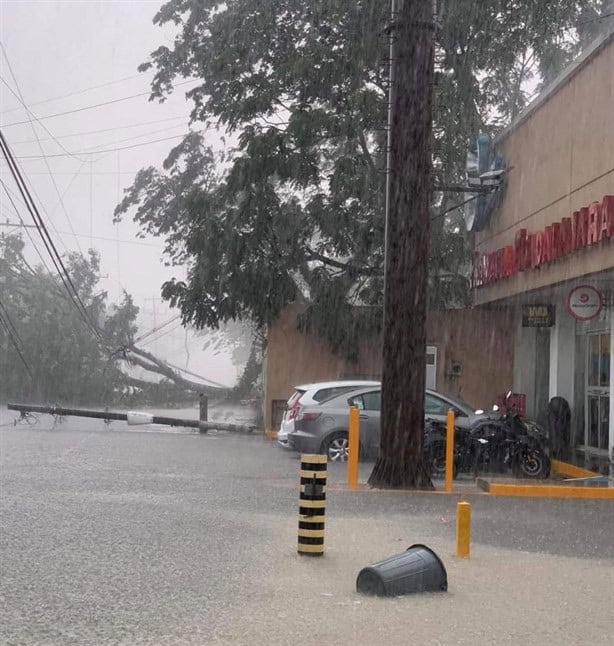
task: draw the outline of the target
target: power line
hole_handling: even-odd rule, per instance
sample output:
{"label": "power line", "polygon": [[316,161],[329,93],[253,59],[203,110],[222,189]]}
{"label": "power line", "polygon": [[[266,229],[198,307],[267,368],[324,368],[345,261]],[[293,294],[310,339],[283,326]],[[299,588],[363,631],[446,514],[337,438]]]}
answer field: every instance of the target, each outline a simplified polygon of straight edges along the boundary
{"label": "power line", "polygon": [[[208,132],[208,129],[202,129],[200,130],[193,130],[183,134],[149,141],[122,147],[113,148],[102,150],[89,150],[76,152],[75,154],[90,154],[95,153],[102,154],[114,152],[141,147],[142,146],[183,138],[192,133],[199,134]],[[66,157],[66,154],[52,154],[50,155],[28,155],[15,157],[17,159],[21,160],[32,159],[51,158]]]}
{"label": "power line", "polygon": [[36,120],[47,133],[51,140],[55,141],[66,154],[73,157],[79,161],[82,161],[67,149],[63,145],[47,128],[33,112],[29,108],[25,102],[22,94],[20,90],[5,50],[0,41],[0,46],[3,52],[9,68],[10,73],[17,88],[17,94],[4,78],[0,76],[0,80],[18,100],[19,100],[29,117],[28,121],[34,132],[36,139],[31,141],[34,143],[38,143],[42,150],[41,141],[32,124],[32,119]]}
{"label": "power line", "polygon": [[[163,249],[163,245],[159,244],[150,243],[138,240],[122,239],[100,236],[91,236],[86,233],[75,233],[75,237],[90,238],[97,240],[112,242],[116,243],[117,242],[125,244],[131,244],[150,247],[159,249]],[[23,223],[5,222],[0,222],[0,226],[5,226],[23,229],[36,229],[36,226]],[[62,231],[58,231],[59,234],[63,234],[70,235],[69,232]]]}
{"label": "power line", "polygon": [[218,387],[227,389],[227,386],[206,378],[202,376],[188,370],[175,365],[165,360],[165,362],[168,366],[181,372],[191,376],[197,378],[210,384]]}
{"label": "power line", "polygon": [[[37,121],[50,136],[55,139],[53,135],[43,123],[30,110],[24,100],[21,90],[4,45],[0,41],[0,45],[10,73],[17,90],[16,94],[6,81],[0,77],[0,79],[12,93],[22,104],[28,115],[28,119],[30,126],[37,141],[41,153],[44,154],[44,150],[32,121],[33,116]],[[74,235],[73,227],[61,194],[60,193],[58,186],[47,159],[45,159],[45,164],[64,214],[69,226]],[[84,164],[84,160],[81,160],[65,148],[61,142],[55,140],[62,150]],[[83,253],[78,240],[75,236],[78,250]]]}
{"label": "power line", "polygon": [[[39,117],[42,120],[50,119],[93,109],[125,101],[144,96],[150,96],[152,91],[147,91],[99,103],[52,114]],[[23,121],[23,120],[3,125],[2,128],[14,127],[12,126],[27,124],[28,120]],[[176,83],[174,87],[178,87],[197,82],[197,81],[192,80]]]}
{"label": "power line", "polygon": [[37,226],[39,234],[65,288],[84,321],[98,339],[102,342],[102,336],[100,332],[90,319],[86,308],[71,278],[39,212],[31,196],[4,136],[0,130],[0,147],[26,206],[34,222]]}
{"label": "power line", "polygon": [[[99,134],[119,130],[133,128],[146,125],[150,125],[172,121],[182,120],[186,121],[186,116],[182,115],[163,119],[152,120],[107,128],[68,134],[64,135],[57,135],[52,139],[62,139],[86,136],[94,134]],[[30,140],[13,141],[11,145],[34,143],[37,141],[30,138]],[[42,139],[40,141],[50,141],[52,138]]]}
{"label": "power line", "polygon": [[8,221],[6,222],[0,222],[0,226],[14,227],[19,228],[36,228],[36,226],[34,225],[30,225],[23,223],[13,223]]}
{"label": "power line", "polygon": [[[155,134],[163,132],[168,132],[175,128],[184,127],[184,123],[180,123],[174,126],[169,126],[144,132],[138,135],[133,135],[129,137],[107,142],[92,147],[83,151],[78,154],[90,154],[98,152],[102,148],[111,144],[117,144],[135,140]],[[21,142],[22,143],[34,143],[46,140],[35,139]],[[64,148],[63,149],[66,153],[78,159],[74,154]],[[53,136],[45,141],[57,140],[56,137]],[[86,162],[88,160],[79,160],[80,161]],[[16,142],[12,142],[13,147]],[[110,131],[115,129],[106,129]],[[5,80],[0,78],[3,82]]]}
{"label": "power line", "polygon": [[[54,97],[48,98],[31,104],[31,106],[35,106],[81,94],[85,93],[89,91],[106,87],[139,77],[142,77],[142,72],[134,75],[129,76],[113,81],[93,86],[76,91]],[[22,108],[15,108],[7,110],[1,111],[0,114],[6,114],[20,110]]]}
{"label": "power line", "polygon": [[[15,337],[11,329],[12,323],[6,322],[4,315],[0,311],[0,326],[5,330],[7,337],[13,346],[30,377],[33,382],[34,380],[34,375],[23,353],[19,343]],[[6,312],[4,307],[1,308]]]}
{"label": "power line", "polygon": [[[40,260],[47,273],[51,275],[52,273],[47,264],[40,250],[36,244],[29,230],[30,227],[39,229],[35,225],[31,225],[26,229],[26,233]],[[0,177],[0,182],[19,220],[24,226],[24,228],[28,226],[24,222],[22,218],[10,192],[4,181]]]}
{"label": "power line", "polygon": [[153,328],[149,331],[145,333],[134,339],[133,344],[141,342],[142,340],[167,326],[176,321],[180,318],[180,315],[175,315],[175,316],[158,326]]}
{"label": "power line", "polygon": [[[144,246],[158,249],[162,249],[165,247],[163,245],[159,244],[150,243],[138,240],[122,239],[113,238],[101,236],[92,236],[88,234],[82,233],[78,233],[74,234],[78,237],[89,238],[96,240],[112,242],[116,243],[117,242],[125,244],[131,244],[139,246]],[[67,232],[62,232],[58,232],[67,234]]]}
{"label": "power line", "polygon": [[[93,175],[106,176],[131,175],[136,175],[140,170],[134,170],[132,171],[93,171]],[[55,176],[62,175],[72,175],[75,173],[72,171],[54,171]],[[29,176],[38,175],[47,175],[47,171],[30,171],[28,174]],[[4,172],[0,168],[0,173]]]}
{"label": "power line", "polygon": [[180,322],[168,330],[166,330],[161,333],[156,335],[152,338],[149,338],[144,341],[141,341],[140,344],[142,346],[146,346],[157,341],[167,335],[172,333],[182,326],[182,322]]}
{"label": "power line", "polygon": [[90,153],[105,152],[99,149],[110,144],[116,144],[123,143],[128,141],[132,141],[155,134],[164,132],[168,133],[172,129],[180,127],[184,128],[184,124],[178,124],[175,126],[168,126],[164,128],[160,128],[155,130],[151,130],[143,133],[139,135],[133,135],[129,137],[113,141],[107,142],[104,144],[97,145],[86,151],[82,151],[85,153]]}
{"label": "power line", "polygon": [[0,313],[4,318],[10,328],[22,347],[23,347],[23,342],[20,337],[16,328],[12,321],[7,309],[0,300],[0,308],[1,312]]}
{"label": "power line", "polygon": [[[42,210],[49,220],[49,222],[54,232],[58,237],[66,252],[71,251],[61,236],[53,220],[47,210],[42,205]],[[5,185],[5,192],[12,194],[14,198],[20,200],[24,207],[28,209],[27,205],[22,198],[14,193]],[[43,202],[42,201],[30,179],[27,176],[27,180],[34,195],[39,202]],[[49,175],[49,170],[40,173],[47,176]],[[8,171],[11,172],[10,166]]]}

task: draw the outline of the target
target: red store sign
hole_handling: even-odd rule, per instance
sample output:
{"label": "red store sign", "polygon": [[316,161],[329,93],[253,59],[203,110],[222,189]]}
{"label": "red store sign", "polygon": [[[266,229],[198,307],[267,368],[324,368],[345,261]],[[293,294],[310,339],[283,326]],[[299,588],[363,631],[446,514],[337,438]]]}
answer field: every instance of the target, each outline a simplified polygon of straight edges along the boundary
{"label": "red store sign", "polygon": [[487,254],[476,252],[473,256],[472,287],[484,286],[523,271],[536,268],[572,253],[577,250],[610,239],[614,239],[614,195],[606,195],[601,202],[595,202],[574,212],[571,218],[563,218],[561,222],[556,222],[542,230],[535,233],[528,233],[527,229],[520,229],[516,232],[514,244]]}

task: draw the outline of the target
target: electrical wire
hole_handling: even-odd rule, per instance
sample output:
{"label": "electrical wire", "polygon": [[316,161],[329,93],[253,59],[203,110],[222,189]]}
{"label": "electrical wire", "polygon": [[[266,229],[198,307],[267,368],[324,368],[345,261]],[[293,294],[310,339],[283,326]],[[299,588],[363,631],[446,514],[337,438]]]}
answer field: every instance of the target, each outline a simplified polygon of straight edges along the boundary
{"label": "electrical wire", "polygon": [[5,50],[0,41],[0,47],[3,52],[13,80],[17,88],[17,92],[16,93],[6,80],[0,76],[0,80],[22,105],[28,116],[28,122],[32,128],[36,138],[32,143],[38,143],[42,153],[43,151],[40,139],[33,126],[32,119],[39,123],[41,126],[49,136],[50,140],[52,140],[68,155],[75,158],[78,161],[83,161],[71,152],[55,137],[35,114],[31,111],[26,103],[20,90]]}
{"label": "electrical wire", "polygon": [[202,380],[203,381],[216,387],[223,388],[225,389],[230,388],[228,386],[214,381],[197,374],[181,367],[175,365],[165,360],[165,362],[168,366],[181,372],[191,376]]}
{"label": "electrical wire", "polygon": [[4,181],[0,177],[0,182],[17,216],[21,223],[24,227],[27,235],[32,245],[40,259],[43,266],[46,270],[48,274],[52,274],[52,273],[47,264],[44,257],[35,242],[33,237],[30,232],[30,227],[26,227],[24,222],[9,190]]}
{"label": "electrical wire", "polygon": [[[27,112],[30,126],[38,144],[41,154],[44,154],[44,150],[35,127],[32,121],[33,117],[53,139],[65,153],[83,163],[75,175],[76,178],[86,160],[81,159],[66,149],[60,141],[56,140],[54,136],[44,124],[30,110],[25,102],[23,95],[4,45],[0,41],[0,45],[10,73],[16,88],[17,95],[4,79],[0,79],[19,100]],[[59,203],[74,237],[79,252],[83,254],[78,238],[74,235],[74,231],[72,223],[67,211],[63,198],[48,161],[45,157],[45,165],[57,195]],[[73,179],[69,185],[72,184]]]}
{"label": "electrical wire", "polygon": [[[106,87],[123,82],[127,80],[131,80],[135,78],[142,77],[142,72],[134,75],[129,76],[116,80],[82,89],[82,90],[75,91],[65,94],[41,100],[31,104],[31,107],[78,95],[89,91]],[[22,108],[15,108],[7,110],[1,111],[0,114],[6,114],[20,110]]]}
{"label": "electrical wire", "polygon": [[[61,236],[59,232],[49,214],[43,206],[42,208],[43,212],[48,219],[51,226],[55,234],[59,239],[63,246],[66,252],[71,251]],[[13,197],[22,205],[27,209],[27,206],[20,195],[18,195],[5,185],[5,192],[11,193]],[[41,199],[34,187],[27,177],[30,188],[34,194],[35,198],[41,203]],[[48,175],[48,171],[42,174]],[[10,173],[10,167],[9,170]]]}
{"label": "electrical wire", "polygon": [[4,304],[0,300],[0,308],[1,312],[0,313],[8,324],[14,335],[18,340],[21,347],[23,347],[23,342],[15,326],[12,321],[8,311]]}
{"label": "electrical wire", "polygon": [[91,154],[105,151],[100,151],[100,149],[111,144],[111,145],[123,143],[136,140],[159,133],[168,133],[173,129],[180,128],[184,128],[186,124],[178,124],[174,126],[169,126],[148,131],[138,135],[133,135],[129,137],[107,142],[95,146],[82,152]]}
{"label": "electrical wire", "polygon": [[168,330],[163,331],[162,333],[150,338],[145,339],[144,341],[140,341],[139,344],[142,346],[146,346],[157,341],[167,335],[172,333],[183,325],[181,321],[179,323]]}
{"label": "electrical wire", "polygon": [[[144,96],[151,96],[151,90],[149,91],[139,93],[86,106],[39,117],[40,120],[44,120],[58,117],[94,109],[105,106],[114,104],[125,101]],[[27,124],[28,120],[23,120],[2,125],[3,128],[13,127],[19,125]],[[198,82],[194,80],[187,80],[174,85],[174,87],[179,87]]]}
{"label": "electrical wire", "polygon": [[0,147],[26,206],[38,230],[44,245],[70,297],[84,321],[98,339],[102,342],[102,336],[99,330],[92,322],[85,306],[55,246],[47,228],[31,196],[4,136],[0,130]]}
{"label": "electrical wire", "polygon": [[[142,126],[181,120],[186,121],[187,117],[183,115],[181,116],[171,117],[163,119],[159,119],[130,124],[126,125],[81,132],[62,135],[56,135],[53,139],[62,139],[86,136],[94,134],[98,134],[115,131],[116,130],[128,129]],[[11,145],[35,143],[36,139],[28,139],[30,140],[13,141]],[[47,139],[41,139],[41,141],[50,141],[51,138]]]}
{"label": "electrical wire", "polygon": [[153,328],[147,332],[139,336],[133,340],[133,344],[139,343],[149,336],[153,334],[166,327],[180,318],[180,315],[177,315],[158,326]]}
{"label": "electrical wire", "polygon": [[34,376],[33,372],[22,351],[18,342],[14,336],[11,329],[9,325],[5,320],[4,316],[0,311],[0,325],[5,331],[9,340],[10,341],[19,357],[32,381],[34,381]]}
{"label": "electrical wire", "polygon": [[[202,134],[208,132],[210,129],[203,129],[199,130],[193,130],[183,134],[172,136],[126,146],[101,150],[91,150],[79,151],[75,153],[76,155],[98,153],[102,155],[109,153],[130,149],[162,142],[184,138],[189,134]],[[23,160],[31,159],[52,158],[66,157],[67,154],[59,154],[43,155],[27,155],[15,157],[16,159]]]}

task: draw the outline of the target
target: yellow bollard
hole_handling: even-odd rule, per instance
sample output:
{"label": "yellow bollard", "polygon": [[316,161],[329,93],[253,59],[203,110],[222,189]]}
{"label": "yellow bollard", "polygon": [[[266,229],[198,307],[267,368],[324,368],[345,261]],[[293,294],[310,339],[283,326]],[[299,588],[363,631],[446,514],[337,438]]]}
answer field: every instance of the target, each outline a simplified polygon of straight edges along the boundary
{"label": "yellow bollard", "polygon": [[298,527],[298,553],[313,556],[321,556],[324,552],[324,540],[327,468],[327,456],[319,454],[301,454],[299,520]]}
{"label": "yellow bollard", "polygon": [[456,556],[460,558],[470,558],[470,552],[471,518],[471,505],[467,502],[459,502],[457,505],[457,516],[456,539],[457,545]]}
{"label": "yellow bollard", "polygon": [[445,476],[445,492],[451,493],[453,488],[454,455],[454,438],[455,416],[454,412],[451,410],[447,412],[446,429],[446,453]]}
{"label": "yellow bollard", "polygon": [[347,483],[351,489],[356,489],[358,484],[359,460],[359,425],[360,423],[359,418],[360,412],[357,406],[351,406],[349,415],[348,450],[347,477]]}

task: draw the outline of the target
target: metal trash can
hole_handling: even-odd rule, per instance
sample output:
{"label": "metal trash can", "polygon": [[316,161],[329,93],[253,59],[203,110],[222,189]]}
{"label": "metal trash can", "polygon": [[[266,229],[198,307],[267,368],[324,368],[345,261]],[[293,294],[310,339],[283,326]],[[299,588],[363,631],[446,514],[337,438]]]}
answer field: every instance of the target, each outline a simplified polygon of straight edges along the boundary
{"label": "metal trash can", "polygon": [[414,544],[404,552],[390,557],[384,560],[366,567],[359,572],[356,583],[356,590],[361,593],[380,596],[394,596],[418,592],[432,592],[447,591],[447,573],[443,563],[433,550],[423,544]]}

